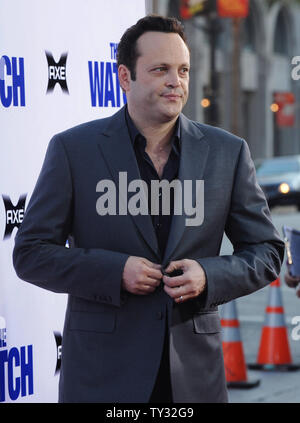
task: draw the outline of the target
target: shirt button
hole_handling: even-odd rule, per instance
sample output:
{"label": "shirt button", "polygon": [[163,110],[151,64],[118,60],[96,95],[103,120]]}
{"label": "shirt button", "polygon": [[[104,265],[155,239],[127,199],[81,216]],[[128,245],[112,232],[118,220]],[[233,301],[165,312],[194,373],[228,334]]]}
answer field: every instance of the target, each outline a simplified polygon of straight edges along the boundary
{"label": "shirt button", "polygon": [[161,223],[157,223],[156,226],[157,229],[160,229],[162,225]]}

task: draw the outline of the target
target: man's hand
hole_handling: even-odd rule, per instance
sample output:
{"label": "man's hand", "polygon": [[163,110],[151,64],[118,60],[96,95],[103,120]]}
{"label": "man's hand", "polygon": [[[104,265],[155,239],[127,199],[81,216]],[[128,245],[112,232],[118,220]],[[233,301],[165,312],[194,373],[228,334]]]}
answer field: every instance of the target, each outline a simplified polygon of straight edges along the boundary
{"label": "man's hand", "polygon": [[179,303],[187,300],[196,297],[203,292],[206,285],[206,278],[205,273],[203,269],[197,261],[188,259],[181,260],[170,262],[168,266],[165,270],[166,273],[171,273],[175,270],[181,269],[184,273],[182,275],[173,277],[163,276],[163,281],[165,284],[164,289],[167,294],[177,303]]}
{"label": "man's hand", "polygon": [[290,274],[289,270],[289,266],[284,276],[285,281],[288,286],[292,288],[296,288],[296,294],[299,299],[300,297],[300,277],[294,277]]}
{"label": "man's hand", "polygon": [[153,263],[145,258],[133,256],[130,256],[127,260],[124,267],[122,281],[122,288],[128,291],[133,294],[140,295],[146,295],[152,293],[160,283],[163,275],[161,271],[161,265]]}
{"label": "man's hand", "polygon": [[298,277],[294,277],[287,271],[284,277],[285,281],[288,286],[292,288],[296,288],[297,286],[300,282],[300,278]]}

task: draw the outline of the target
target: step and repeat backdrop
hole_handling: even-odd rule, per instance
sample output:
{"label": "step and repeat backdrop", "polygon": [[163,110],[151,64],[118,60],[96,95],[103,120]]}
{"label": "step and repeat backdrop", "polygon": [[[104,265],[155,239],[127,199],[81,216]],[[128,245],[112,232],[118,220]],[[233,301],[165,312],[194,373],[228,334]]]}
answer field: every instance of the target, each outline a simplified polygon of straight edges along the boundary
{"label": "step and repeat backdrop", "polygon": [[50,2],[38,0],[0,0],[1,25],[0,30],[0,203],[0,402],[57,402],[62,333],[67,295],[55,294],[22,281],[16,275],[11,261],[15,235],[21,223],[42,164],[48,143],[54,134],[83,122],[114,114],[126,101],[119,86],[116,62],[116,50],[118,42],[123,32],[145,14],[145,4],[143,0],[54,0]]}

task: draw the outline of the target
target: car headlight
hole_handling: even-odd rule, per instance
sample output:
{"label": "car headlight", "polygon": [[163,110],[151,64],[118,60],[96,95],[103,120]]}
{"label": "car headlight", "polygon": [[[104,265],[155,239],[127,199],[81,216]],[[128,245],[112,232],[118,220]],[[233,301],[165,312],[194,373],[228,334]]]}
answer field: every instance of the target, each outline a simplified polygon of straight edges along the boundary
{"label": "car headlight", "polygon": [[290,186],[289,184],[284,182],[285,183],[282,183],[280,184],[278,189],[280,193],[281,192],[283,194],[287,194],[290,190]]}

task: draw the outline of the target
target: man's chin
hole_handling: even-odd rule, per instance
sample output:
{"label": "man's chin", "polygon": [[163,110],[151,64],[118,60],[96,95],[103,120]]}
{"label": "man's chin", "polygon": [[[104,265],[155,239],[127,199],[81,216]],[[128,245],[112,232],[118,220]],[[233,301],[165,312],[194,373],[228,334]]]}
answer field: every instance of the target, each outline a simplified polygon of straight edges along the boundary
{"label": "man's chin", "polygon": [[177,118],[181,112],[182,111],[182,107],[176,106],[172,107],[164,108],[161,110],[161,115],[162,115],[165,121],[170,121]]}

